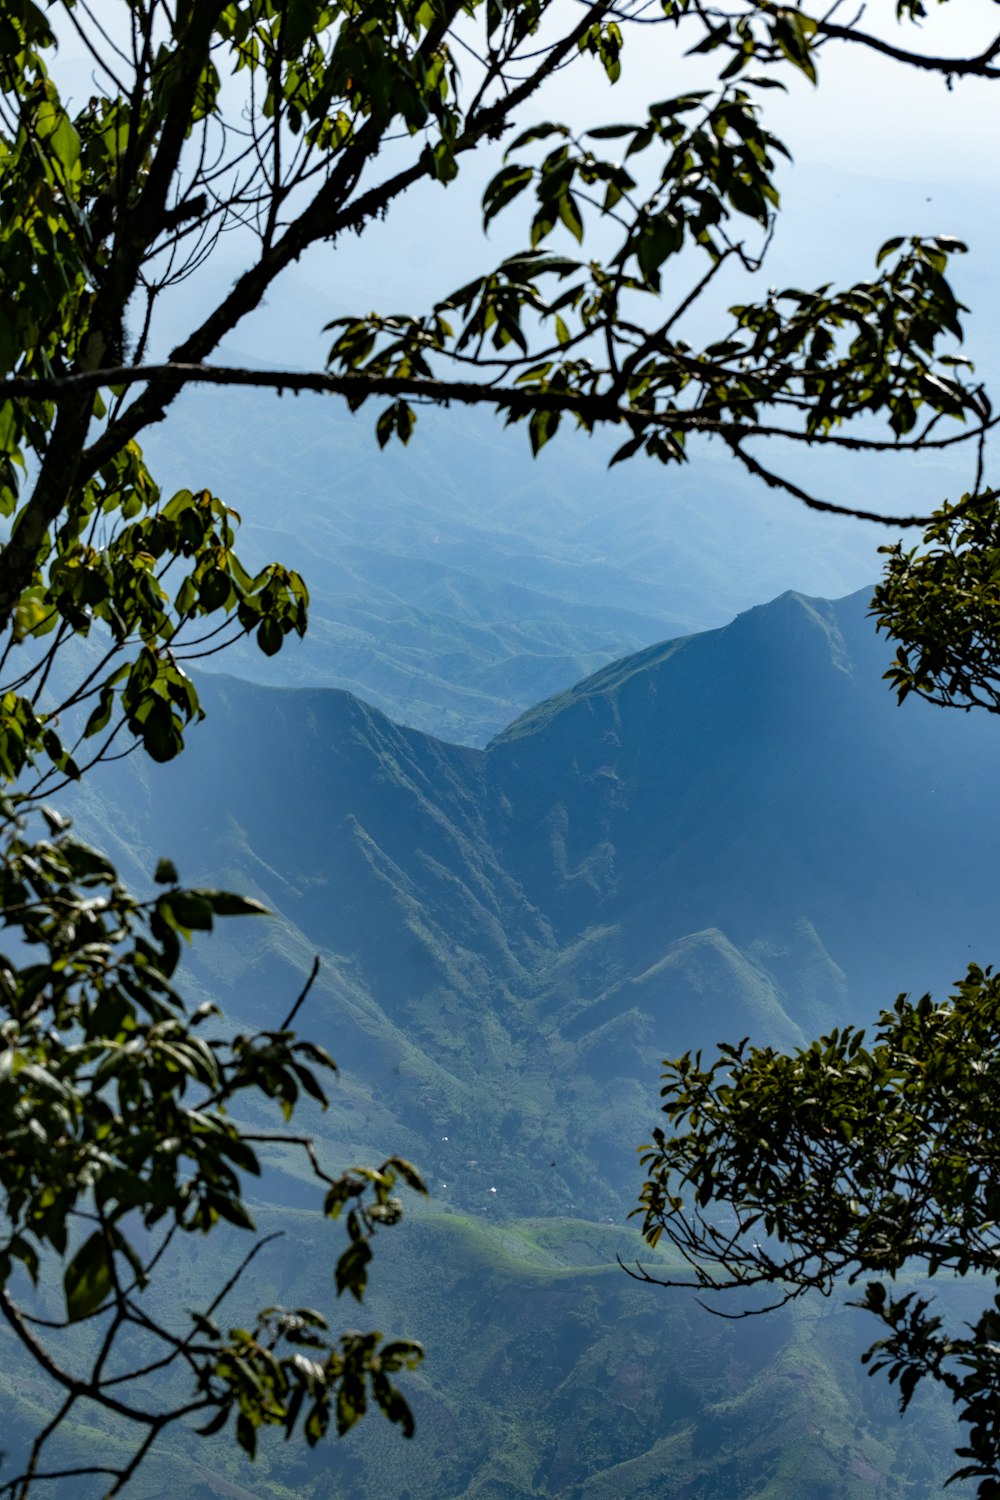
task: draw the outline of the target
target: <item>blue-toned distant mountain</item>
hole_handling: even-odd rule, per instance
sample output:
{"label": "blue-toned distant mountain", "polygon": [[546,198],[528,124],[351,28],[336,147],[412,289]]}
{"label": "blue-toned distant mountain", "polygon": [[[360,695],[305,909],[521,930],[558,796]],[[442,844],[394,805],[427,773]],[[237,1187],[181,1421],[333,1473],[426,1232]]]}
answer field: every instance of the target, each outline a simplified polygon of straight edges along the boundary
{"label": "blue-toned distant mountain", "polygon": [[[747,1034],[788,1047],[847,1019],[869,1019],[904,987],[944,991],[970,960],[996,957],[1000,811],[991,793],[1000,739],[994,720],[894,702],[881,679],[892,649],[874,635],[863,594],[832,603],[789,593],[715,631],[671,641],[614,663],[522,716],[482,750],[446,743],[396,723],[344,691],[274,689],[222,677],[203,682],[208,718],[174,767],[127,762],[87,781],[77,820],[141,879],[161,853],[175,858],[186,881],[227,885],[261,897],[281,920],[229,922],[197,945],[190,986],[255,1024],[277,1023],[318,952],[324,967],[300,1024],[332,1049],[343,1069],[330,1111],[309,1123],[322,1149],[341,1162],[402,1150],[428,1174],[432,1204],[383,1242],[369,1318],[427,1339],[429,1362],[413,1383],[420,1433],[411,1447],[374,1423],[334,1454],[288,1461],[275,1452],[254,1475],[188,1455],[197,1493],[346,1500],[449,1500],[453,1497],[685,1500],[850,1500],[934,1494],[953,1465],[949,1408],[926,1402],[900,1427],[888,1391],[864,1378],[856,1358],[867,1330],[810,1305],[772,1320],[722,1327],[681,1298],[629,1283],[612,1258],[640,1253],[626,1220],[642,1178],[635,1151],[655,1123],[661,1058]],[[263,1299],[308,1302],[328,1296],[330,1232],[304,1211],[303,1187],[276,1171],[261,1191],[260,1226],[284,1223],[290,1238],[261,1265]]]}
{"label": "blue-toned distant mountain", "polygon": [[[477,413],[422,414],[411,446],[375,453],[369,420],[343,414],[332,401],[239,391],[188,392],[163,436],[153,432],[148,444],[154,471],[166,487],[210,485],[243,516],[242,550],[255,566],[276,558],[302,571],[312,593],[309,636],[269,660],[251,642],[217,659],[226,672],[268,684],[345,687],[406,723],[452,740],[481,745],[531,705],[654,640],[717,626],[793,584],[819,594],[843,593],[876,575],[879,530],[828,517],[819,520],[792,500],[771,495],[709,445],[697,447],[692,464],[673,471],[646,460],[607,470],[616,440],[556,441],[533,463],[525,433]],[[914,479],[929,506],[950,489],[951,472],[926,462]],[[871,503],[868,489],[851,488],[860,476],[830,477],[838,497]]]}
{"label": "blue-toned distant mountain", "polygon": [[352,1079],[340,1130],[359,1146],[392,1133],[436,1171],[454,1204],[538,1213],[557,1205],[618,1218],[635,1199],[634,1149],[654,1120],[657,1066],[663,1055],[747,1033],[788,1046],[841,1019],[871,1016],[903,988],[947,986],[972,958],[991,959],[1000,876],[1000,810],[987,795],[998,750],[998,727],[986,717],[951,715],[914,701],[898,708],[880,678],[891,652],[866,619],[864,594],[831,604],[788,594],[721,629],[651,648],[605,669],[521,717],[483,750],[451,745],[399,725],[342,691],[274,690],[220,677],[204,683],[208,719],[177,766],[112,773],[117,813],[111,823],[99,784],[82,818],[148,872],[156,854],[175,856],[186,880],[225,881],[261,896],[285,922],[231,925],[199,951],[230,1012],[274,1017],[316,951],[325,961],[313,1018]]}
{"label": "blue-toned distant mountain", "polygon": [[[654,640],[710,628],[790,587],[830,597],[861,587],[878,571],[877,546],[896,534],[846,519],[816,515],[746,475],[723,444],[691,442],[689,464],[671,469],[640,456],[609,471],[621,435],[560,434],[533,462],[526,432],[480,412],[421,410],[411,445],[376,451],[372,404],[351,416],[332,399],[204,388],[187,391],[145,440],[153,471],[166,487],[210,485],[243,515],[246,553],[257,564],[276,557],[303,571],[313,595],[307,642],[268,660],[252,645],[217,658],[225,671],[268,684],[345,687],[400,721],[452,740],[480,746],[531,705]],[[781,223],[757,283],[725,272],[686,318],[682,335],[697,345],[723,336],[729,304],[783,285],[843,284],[870,276],[879,244],[903,231],[968,237],[972,253],[953,262],[956,290],[972,310],[967,321],[977,377],[992,389],[1000,364],[993,320],[998,263],[995,216],[983,211],[983,194],[957,178],[945,183],[880,181],[809,162],[783,171]],[[427,306],[482,268],[464,239],[441,231],[437,198],[431,212],[417,210],[403,237],[409,248],[423,244],[427,274],[417,274],[418,251],[399,261],[399,228],[370,226],[375,237],[349,273],[338,245],[336,278],[314,261],[282,286],[224,357],[228,362],[321,368],[329,345],[323,322],[399,296]],[[958,498],[973,480],[974,456],[954,449],[908,457],[839,452],[787,445],[757,455],[831,502],[912,514]]]}

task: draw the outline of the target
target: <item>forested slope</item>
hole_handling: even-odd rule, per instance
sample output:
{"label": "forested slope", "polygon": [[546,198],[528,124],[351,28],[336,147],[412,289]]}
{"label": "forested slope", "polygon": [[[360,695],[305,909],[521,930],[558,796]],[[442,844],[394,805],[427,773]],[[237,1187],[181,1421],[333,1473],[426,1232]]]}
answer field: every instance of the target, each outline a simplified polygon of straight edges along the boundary
{"label": "forested slope", "polygon": [[[970,957],[991,952],[1000,842],[1000,814],[979,796],[995,757],[994,725],[909,703],[899,710],[879,679],[889,653],[866,622],[863,595],[833,605],[789,594],[720,630],[653,648],[610,667],[520,719],[482,751],[450,745],[397,725],[342,691],[264,689],[226,678],[205,684],[208,723],[193,732],[183,764],[156,771],[158,796],[150,798],[143,769],[110,775],[82,817],[120,833],[123,850],[148,872],[159,853],[180,857],[185,879],[226,880],[265,899],[284,923],[247,923],[198,946],[201,965],[222,987],[226,1009],[261,1019],[280,1010],[316,951],[325,961],[312,1021],[386,1125],[401,1123],[416,1154],[448,1144],[479,1160],[504,1145],[510,1208],[538,1213],[552,1197],[551,1149],[559,1146],[561,1198],[617,1215],[633,1202],[633,1149],[654,1117],[658,1060],[669,1053],[747,1033],[786,1045],[846,1017],[868,1017],[905,987],[945,987]],[[479,1188],[452,1170],[450,1191],[465,1205],[481,1202]],[[344,1126],[361,1141],[365,1132],[348,1110]]]}
{"label": "forested slope", "polygon": [[[948,1411],[923,1409],[916,1426],[898,1427],[889,1395],[866,1381],[855,1360],[865,1332],[818,1308],[723,1328],[681,1297],[630,1283],[613,1260],[640,1250],[625,1221],[642,1179],[635,1152],[655,1121],[661,1057],[746,1033],[787,1046],[846,1018],[866,1019],[904,987],[945,987],[971,956],[989,958],[995,928],[1000,813],[980,796],[997,754],[994,724],[893,701],[880,679],[890,653],[866,621],[864,595],[833,603],[786,595],[722,629],[654,647],[610,666],[523,716],[482,750],[453,746],[397,724],[343,691],[266,688],[220,677],[204,684],[208,715],[178,767],[149,770],[129,762],[92,782],[77,817],[147,876],[156,855],[177,855],[183,877],[250,891],[278,912],[278,921],[245,921],[196,944],[191,984],[236,1017],[276,1023],[318,952],[324,965],[301,1025],[331,1048],[343,1067],[332,1110],[311,1125],[333,1160],[364,1160],[397,1148],[427,1172],[433,1200],[376,1258],[373,1312],[384,1324],[426,1338],[429,1359],[415,1386],[419,1433],[411,1449],[373,1423],[338,1452],[299,1462],[297,1493],[329,1497],[551,1496],[834,1497],[932,1493],[949,1468]],[[264,1295],[315,1301],[327,1283],[331,1231],[308,1216],[298,1183],[277,1171],[261,1189],[260,1226],[286,1225],[285,1248],[262,1268]],[[259,1471],[260,1494],[283,1494],[280,1454]]]}

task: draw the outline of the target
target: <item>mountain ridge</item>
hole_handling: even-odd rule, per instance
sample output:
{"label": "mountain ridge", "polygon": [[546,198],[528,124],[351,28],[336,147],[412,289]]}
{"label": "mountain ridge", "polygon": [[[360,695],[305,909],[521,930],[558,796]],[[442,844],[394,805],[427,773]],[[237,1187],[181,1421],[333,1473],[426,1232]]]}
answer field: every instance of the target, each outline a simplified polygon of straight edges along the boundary
{"label": "mountain ridge", "polygon": [[[474,1159],[528,1142],[533,1121],[550,1112],[601,1119],[569,1153],[564,1178],[570,1197],[595,1182],[593,1212],[622,1212],[632,1191],[592,1170],[614,1139],[617,1177],[655,1114],[656,1073],[662,1056],[746,1033],[786,1047],[844,1019],[867,1020],[903,988],[947,986],[974,954],[989,953],[1000,821],[978,793],[994,755],[994,727],[909,703],[898,709],[880,680],[889,648],[876,640],[860,593],[833,603],[788,593],[717,630],[656,645],[605,668],[516,721],[482,751],[399,725],[342,689],[270,689],[219,676],[203,682],[209,717],[178,764],[157,772],[155,798],[141,774],[113,775],[117,818],[146,857],[171,854],[185,878],[245,888],[281,914],[288,937],[212,938],[233,961],[225,1008],[254,1017],[273,1014],[270,986],[295,987],[309,952],[323,954],[327,1039],[351,1073],[393,1076],[383,1103],[420,1141],[458,1113]],[[537,1212],[550,1191],[546,1173],[529,1163],[519,1186],[518,1211]],[[111,818],[98,798],[84,818],[97,837]],[[486,1085],[492,1096],[478,1111],[470,1101]]]}
{"label": "mountain ridge", "polygon": [[[904,987],[944,991],[972,957],[989,961],[999,880],[1000,814],[981,793],[996,762],[997,726],[911,702],[898,709],[882,680],[890,649],[875,637],[862,594],[832,603],[789,593],[715,631],[658,644],[607,667],[513,722],[483,750],[454,745],[400,725],[342,689],[269,688],[218,676],[202,682],[208,717],[177,764],[150,771],[136,759],[89,779],[78,800],[77,824],[148,880],[156,855],[171,855],[185,879],[255,894],[279,919],[222,923],[185,964],[185,994],[218,1000],[234,1024],[277,1025],[318,953],[322,968],[298,1024],[332,1051],[342,1069],[326,1114],[306,1108],[301,1122],[325,1160],[347,1164],[402,1152],[426,1174],[432,1196],[379,1251],[368,1318],[428,1340],[428,1363],[413,1384],[420,1446],[404,1457],[377,1426],[351,1443],[333,1481],[318,1457],[301,1462],[289,1482],[315,1500],[398,1500],[401,1494],[512,1500],[688,1494],[692,1500],[796,1500],[805,1492],[839,1500],[931,1494],[952,1466],[948,1408],[925,1403],[906,1429],[896,1429],[891,1394],[862,1380],[851,1321],[808,1308],[721,1329],[691,1305],[597,1269],[554,1280],[538,1268],[581,1264],[575,1245],[610,1236],[627,1259],[643,1253],[624,1226],[643,1176],[635,1152],[657,1121],[661,1058],[742,1036],[788,1048],[845,1021],[867,1022]],[[277,1274],[281,1297],[313,1305],[329,1227],[305,1212],[306,1188],[273,1160],[257,1220],[291,1227]],[[261,1494],[284,1495],[277,1464]]]}

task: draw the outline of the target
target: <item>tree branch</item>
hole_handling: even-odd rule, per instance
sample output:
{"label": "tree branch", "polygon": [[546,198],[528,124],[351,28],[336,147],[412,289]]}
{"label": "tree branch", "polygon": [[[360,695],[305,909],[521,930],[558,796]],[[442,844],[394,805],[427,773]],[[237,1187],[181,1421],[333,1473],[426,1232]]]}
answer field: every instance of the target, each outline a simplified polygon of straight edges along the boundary
{"label": "tree branch", "polygon": [[0,1311],[20,1341],[39,1365],[57,1383],[75,1396],[91,1399],[115,1413],[132,1421],[147,1425],[161,1423],[161,1415],[136,1410],[104,1393],[99,1389],[75,1377],[61,1367],[37,1338],[33,1335],[7,1292],[4,1288],[0,1293]]}
{"label": "tree branch", "polygon": [[919,70],[939,73],[947,78],[972,76],[988,79],[1000,79],[1000,68],[991,65],[1000,53],[1000,35],[981,54],[968,58],[923,55],[894,45],[868,33],[860,32],[854,27],[845,27],[829,21],[819,20],[816,24],[817,34],[826,38],[852,42]]}
{"label": "tree branch", "polygon": [[[815,511],[909,529],[930,524],[935,516],[884,514],[824,500],[768,469],[739,445],[748,438],[781,438],[818,447],[824,444],[879,451],[907,451],[907,444],[832,436],[821,437],[765,424],[728,422],[703,416],[698,410],[672,409],[666,412],[620,404],[611,392],[588,393],[512,386],[495,386],[473,381],[450,381],[418,376],[368,375],[362,372],[337,373],[259,370],[168,361],[164,364],[84,372],[50,379],[0,379],[0,395],[51,401],[109,385],[147,383],[160,394],[170,385],[175,392],[192,383],[338,395],[357,406],[370,396],[403,397],[438,404],[484,405],[520,418],[542,410],[577,415],[587,424],[625,425],[722,437],[745,468],[771,488],[779,488]],[[910,451],[950,446],[979,437],[980,428],[948,438],[910,444]],[[1000,422],[1000,416],[984,426]]]}
{"label": "tree branch", "polygon": [[[356,228],[378,215],[420,179],[433,175],[433,156],[426,150],[415,163],[345,205],[377,141],[373,121],[360,132],[356,143],[301,216],[286,231],[282,238],[239,278],[231,292],[195,332],[171,352],[171,363],[199,363],[258,305],[276,277],[317,241],[333,239],[346,228]],[[612,0],[596,0],[566,36],[548,51],[537,68],[498,101],[471,116],[454,146],[456,156],[473,150],[484,138],[497,138],[510,124],[510,113],[531,96],[573,50],[592,25],[608,11]],[[82,472],[91,475],[142,429],[161,420],[180,387],[169,382],[150,387],[83,455]],[[4,599],[0,593],[0,620]]]}

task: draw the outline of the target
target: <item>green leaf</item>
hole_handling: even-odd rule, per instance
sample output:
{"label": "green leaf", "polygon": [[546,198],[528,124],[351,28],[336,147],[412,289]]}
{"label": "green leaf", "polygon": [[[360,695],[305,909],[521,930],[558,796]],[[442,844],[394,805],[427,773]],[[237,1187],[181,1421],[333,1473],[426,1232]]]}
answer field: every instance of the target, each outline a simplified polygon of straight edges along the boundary
{"label": "green leaf", "polygon": [[247,1453],[251,1460],[255,1459],[257,1442],[257,1429],[253,1422],[246,1412],[241,1411],[237,1418],[236,1429],[237,1440],[241,1448]]}
{"label": "green leaf", "polygon": [[618,124],[591,129],[586,132],[587,136],[594,139],[613,139],[635,134],[639,127],[634,125]]}
{"label": "green leaf", "polygon": [[514,164],[504,167],[491,181],[483,194],[483,224],[485,228],[500,211],[525,189],[532,179],[534,174],[532,168]]}
{"label": "green leaf", "polygon": [[386,1165],[395,1169],[411,1189],[422,1194],[426,1194],[428,1190],[422,1176],[408,1160],[400,1157],[391,1157]]}
{"label": "green leaf", "polygon": [[609,462],[609,468],[620,462],[627,461],[640,449],[645,439],[645,434],[640,432],[628,440],[620,447],[616,451]]}
{"label": "green leaf", "polygon": [[550,138],[554,135],[566,138],[571,134],[567,125],[551,122],[545,122],[529,128],[522,133],[511,143],[506,152],[507,156],[529,143]]}
{"label": "green leaf", "polygon": [[158,907],[165,919],[187,930],[211,930],[213,913],[212,903],[203,892],[178,890],[170,893],[169,897],[159,898]]}
{"label": "green leaf", "polygon": [[227,1404],[222,1404],[217,1412],[202,1426],[194,1430],[201,1436],[213,1436],[225,1426],[232,1408]]}
{"label": "green leaf", "polygon": [[533,456],[537,455],[557,430],[560,422],[560,412],[550,410],[537,410],[531,414],[529,422],[529,434]]}
{"label": "green leaf", "polygon": [[366,1240],[360,1239],[351,1244],[338,1260],[335,1272],[335,1279],[338,1296],[345,1290],[349,1290],[358,1302],[362,1301],[367,1281],[367,1267],[372,1257],[372,1251]]}
{"label": "green leaf", "polygon": [[83,1244],[66,1268],[64,1275],[64,1286],[67,1316],[70,1321],[78,1321],[91,1315],[103,1304],[113,1287],[112,1252],[103,1231],[95,1231]]}
{"label": "green leaf", "polygon": [[270,909],[253,899],[229,892],[204,889],[200,889],[195,893],[206,900],[215,914],[220,916],[271,915]]}
{"label": "green leaf", "polygon": [[889,256],[893,254],[901,247],[904,242],[904,236],[897,236],[886,241],[881,247],[876,258],[876,266],[880,266]]}
{"label": "green leaf", "polygon": [[583,237],[583,222],[575,199],[572,194],[567,191],[559,199],[559,216],[564,225],[568,228],[578,242],[582,243]]}
{"label": "green leaf", "polygon": [[255,1227],[254,1221],[246,1207],[240,1199],[233,1195],[225,1194],[213,1194],[210,1200],[211,1206],[220,1217],[240,1228],[253,1231]]}
{"label": "green leaf", "polygon": [[280,650],[283,643],[284,634],[278,621],[272,616],[266,616],[259,625],[256,636],[258,646],[265,655],[273,656]]}

